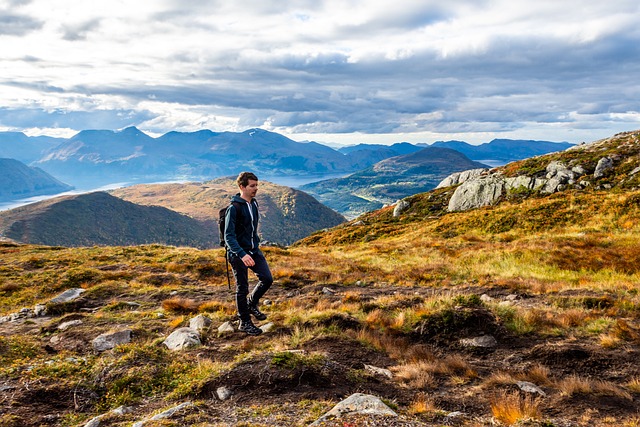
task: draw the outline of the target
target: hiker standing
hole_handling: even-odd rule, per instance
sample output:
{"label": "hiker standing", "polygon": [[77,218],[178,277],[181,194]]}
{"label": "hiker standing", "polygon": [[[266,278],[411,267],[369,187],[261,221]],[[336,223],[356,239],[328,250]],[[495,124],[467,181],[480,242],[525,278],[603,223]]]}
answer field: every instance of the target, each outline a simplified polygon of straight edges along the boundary
{"label": "hiker standing", "polygon": [[[265,320],[267,316],[259,310],[259,300],[265,294],[272,284],[273,280],[269,266],[259,246],[260,239],[257,232],[259,216],[258,209],[258,204],[255,198],[258,188],[258,179],[256,175],[250,172],[243,172],[238,175],[236,182],[240,190],[232,199],[225,216],[224,238],[228,251],[228,258],[231,265],[236,283],[236,303],[240,323],[239,330],[251,335],[260,335],[263,331],[254,325],[251,319],[251,314],[258,320]],[[248,272],[249,268],[255,273],[259,281],[249,296]]]}

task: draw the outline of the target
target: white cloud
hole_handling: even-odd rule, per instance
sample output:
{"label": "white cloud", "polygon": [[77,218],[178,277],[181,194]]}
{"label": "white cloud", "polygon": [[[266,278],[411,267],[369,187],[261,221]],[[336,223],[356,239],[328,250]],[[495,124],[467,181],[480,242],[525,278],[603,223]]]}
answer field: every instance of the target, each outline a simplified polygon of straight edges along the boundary
{"label": "white cloud", "polygon": [[259,1],[203,1],[151,0],[139,3],[119,0],[80,2],[65,0],[0,1],[0,52],[0,127],[32,129],[46,128],[79,129],[90,126],[136,125],[155,134],[171,130],[242,130],[242,126],[260,126],[304,139],[384,138],[391,143],[411,134],[423,137],[452,136],[456,139],[491,134],[547,134],[546,139],[582,138],[639,127],[640,94],[636,83],[640,77],[640,4],[635,1],[461,0],[455,2],[400,0],[391,7],[384,1],[286,1],[275,3]]}

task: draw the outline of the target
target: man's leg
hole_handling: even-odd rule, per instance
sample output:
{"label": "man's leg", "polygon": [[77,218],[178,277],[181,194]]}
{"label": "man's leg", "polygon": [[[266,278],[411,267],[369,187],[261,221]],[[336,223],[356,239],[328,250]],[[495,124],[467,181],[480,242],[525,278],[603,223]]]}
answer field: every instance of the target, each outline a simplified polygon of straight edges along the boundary
{"label": "man's leg", "polygon": [[239,330],[250,335],[259,335],[263,332],[253,324],[251,320],[251,312],[250,312],[247,300],[248,290],[248,270],[240,258],[232,256],[230,261],[236,282],[236,302],[238,313],[240,320]]}
{"label": "man's leg", "polygon": [[258,278],[259,281],[248,299],[248,309],[250,313],[259,320],[265,320],[267,316],[259,310],[259,303],[260,299],[268,290],[271,286],[273,282],[271,271],[265,258],[261,251],[255,251],[257,252],[252,256],[256,264],[251,268]]}

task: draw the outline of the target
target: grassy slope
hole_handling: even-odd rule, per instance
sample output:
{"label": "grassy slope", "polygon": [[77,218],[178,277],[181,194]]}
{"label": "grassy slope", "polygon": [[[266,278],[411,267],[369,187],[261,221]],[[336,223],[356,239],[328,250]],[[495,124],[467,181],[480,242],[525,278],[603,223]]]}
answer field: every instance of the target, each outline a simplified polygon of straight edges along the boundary
{"label": "grassy slope", "polygon": [[[1,402],[3,424],[16,426],[26,413],[42,421],[45,414],[58,413],[55,425],[80,425],[91,417],[122,404],[137,406],[136,414],[106,417],[106,425],[126,425],[156,410],[192,399],[197,409],[183,412],[167,425],[225,425],[232,419],[238,425],[305,425],[351,392],[369,392],[384,397],[410,425],[443,425],[449,411],[462,410],[465,414],[455,422],[465,426],[489,425],[494,419],[508,425],[531,416],[531,425],[638,426],[640,371],[637,364],[640,341],[640,192],[625,177],[611,174],[603,179],[616,185],[610,190],[574,190],[549,196],[512,197],[497,206],[451,214],[444,211],[453,188],[413,196],[406,214],[394,219],[391,208],[373,212],[347,224],[311,236],[288,250],[266,248],[277,284],[269,294],[274,304],[265,308],[277,329],[258,338],[218,337],[215,330],[206,335],[204,347],[174,354],[161,346],[163,338],[197,312],[208,314],[216,326],[233,318],[233,301],[227,290],[222,252],[155,246],[70,249],[3,244],[0,248],[0,293],[3,315],[46,300],[67,288],[81,286],[87,289],[80,303],[50,307],[57,316],[24,322],[0,324],[0,382],[13,388],[13,398]],[[90,351],[90,340],[99,333],[125,326],[134,330],[134,342],[102,355]],[[485,333],[496,336],[499,347],[488,352],[463,349],[457,340]],[[534,398],[517,392],[516,381],[530,381],[543,388],[548,397]],[[219,403],[213,395],[219,385],[233,385],[234,399]],[[364,363],[393,370],[391,381],[365,372]],[[81,318],[83,324],[66,332],[56,329],[60,322]],[[142,304],[133,309],[127,302]]]}

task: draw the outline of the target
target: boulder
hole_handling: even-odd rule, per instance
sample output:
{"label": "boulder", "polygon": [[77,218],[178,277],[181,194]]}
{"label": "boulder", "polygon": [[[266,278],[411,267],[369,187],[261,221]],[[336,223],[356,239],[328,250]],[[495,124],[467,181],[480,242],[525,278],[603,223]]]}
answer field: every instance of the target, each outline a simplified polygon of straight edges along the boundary
{"label": "boulder", "polygon": [[602,157],[598,162],[596,166],[596,168],[594,172],[593,177],[597,179],[603,177],[605,174],[605,172],[612,168],[613,168],[614,164],[613,160],[611,158],[607,157]]}
{"label": "boulder", "polygon": [[448,209],[450,212],[459,211],[463,211],[493,204],[501,197],[505,189],[506,185],[504,176],[497,174],[487,176],[483,176],[463,183],[457,187],[448,204]]}
{"label": "boulder", "polygon": [[64,322],[58,325],[58,329],[62,331],[64,331],[71,328],[75,326],[77,326],[83,323],[82,320],[72,320],[70,321]]}
{"label": "boulder", "polygon": [[183,327],[178,329],[173,332],[167,337],[163,343],[165,346],[171,350],[182,350],[187,348],[194,347],[201,345],[200,334],[195,330],[189,327]]}
{"label": "boulder", "polygon": [[218,334],[219,336],[228,334],[232,334],[235,332],[235,328],[233,326],[232,322],[227,321],[220,325],[218,329]]}
{"label": "boulder", "polygon": [[189,327],[201,333],[206,330],[208,330],[212,323],[212,320],[208,317],[204,315],[200,314],[190,320]]}
{"label": "boulder", "polygon": [[409,202],[403,199],[397,201],[393,212],[393,217],[397,217],[401,215],[403,211],[404,211],[410,206]]}

